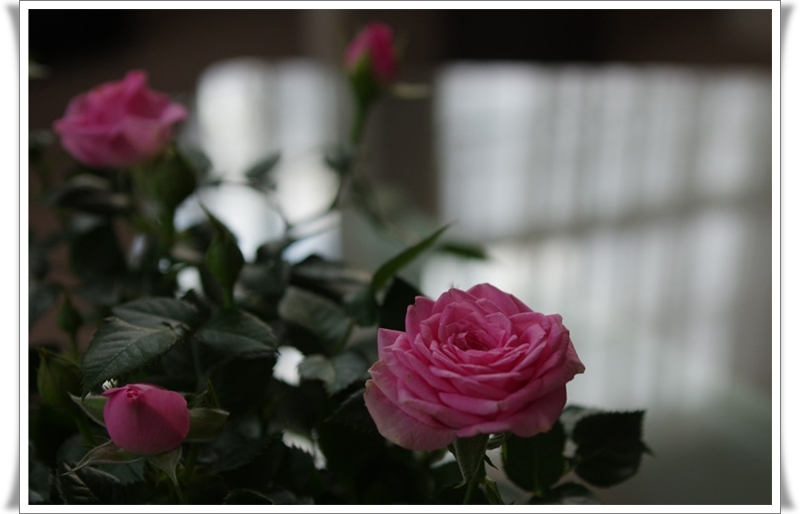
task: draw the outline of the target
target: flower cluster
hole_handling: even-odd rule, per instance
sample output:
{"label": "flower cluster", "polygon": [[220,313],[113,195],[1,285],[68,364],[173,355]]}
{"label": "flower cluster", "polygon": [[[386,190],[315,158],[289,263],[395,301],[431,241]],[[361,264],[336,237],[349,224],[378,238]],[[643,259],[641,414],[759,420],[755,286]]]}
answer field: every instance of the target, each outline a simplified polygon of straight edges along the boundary
{"label": "flower cluster", "polygon": [[[300,238],[292,233],[263,243],[252,260],[243,256],[234,233],[209,211],[199,224],[178,231],[174,222],[177,206],[202,189],[219,185],[197,154],[176,143],[176,133],[189,111],[166,94],[149,88],[147,74],[137,70],[76,96],[53,126],[62,147],[78,164],[54,190],[41,193],[61,210],[65,232],[49,239],[69,245],[71,282],[59,283],[46,265],[31,270],[31,324],[50,309],[57,309],[58,328],[70,339],[68,352],[36,347],[36,385],[31,390],[30,503],[348,504],[548,503],[597,501],[587,486],[562,480],[571,471],[590,485],[611,486],[635,474],[646,447],[640,440],[642,413],[605,413],[566,405],[567,383],[585,370],[560,315],[537,313],[514,296],[489,284],[445,291],[434,301],[398,275],[402,268],[439,243],[445,228],[416,240],[370,273],[355,273],[344,264],[313,256],[299,262],[288,262],[284,252]],[[379,210],[359,166],[364,128],[374,103],[391,95],[399,73],[399,59],[391,27],[375,21],[359,32],[343,53],[343,71],[349,81],[356,109],[350,139],[319,156],[339,179],[339,194],[329,211],[339,210],[344,199],[357,197],[356,210],[391,236],[398,227]],[[510,499],[486,473],[487,452],[502,447],[502,470],[522,493]],[[279,158],[270,156],[247,173],[247,184],[270,201],[268,178]],[[301,356],[296,383],[274,373],[279,356],[290,348]],[[199,290],[182,291],[175,277],[189,268],[202,277]],[[31,153],[32,170],[47,168],[40,148]],[[50,247],[33,237],[30,255],[46,255]],[[127,249],[119,227],[136,234]],[[79,340],[82,327],[93,333],[87,346]],[[287,444],[289,433],[304,449]]]}

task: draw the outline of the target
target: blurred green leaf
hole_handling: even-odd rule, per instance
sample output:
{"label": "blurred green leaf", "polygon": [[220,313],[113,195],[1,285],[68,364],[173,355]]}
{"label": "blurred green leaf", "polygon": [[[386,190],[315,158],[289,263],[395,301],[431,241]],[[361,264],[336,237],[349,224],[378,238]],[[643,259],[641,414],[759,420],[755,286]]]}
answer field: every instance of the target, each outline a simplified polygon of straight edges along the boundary
{"label": "blurred green leaf", "polygon": [[600,501],[594,493],[583,485],[572,482],[567,482],[552,488],[544,497],[532,497],[527,504],[548,505],[601,505]]}
{"label": "blurred green leaf", "polygon": [[344,301],[345,310],[349,316],[353,318],[358,325],[363,326],[368,326],[372,325],[377,321],[378,315],[378,307],[374,292],[371,285],[366,285],[347,296]]}
{"label": "blurred green leaf", "polygon": [[377,292],[381,290],[396,273],[415,259],[434,244],[438,238],[449,226],[449,224],[439,229],[425,239],[401,252],[385,263],[373,274],[372,285],[373,291]]}
{"label": "blurred green leaf", "polygon": [[[290,285],[279,306],[279,313],[281,317],[289,326],[289,336],[298,348],[305,353],[313,353],[318,352],[330,354],[342,345],[350,330],[351,323],[343,308],[332,301],[322,296]],[[294,328],[300,328],[302,332],[298,333]]]}
{"label": "blurred green leaf", "polygon": [[87,230],[76,233],[70,247],[70,264],[74,272],[80,277],[87,281],[93,281],[103,277],[114,277],[121,276],[126,270],[126,262],[119,245],[115,230],[110,223],[101,222],[92,225]]}
{"label": "blurred green leaf", "polygon": [[230,491],[225,498],[223,503],[227,505],[272,505],[273,503],[272,499],[260,492],[249,489],[238,488]]}
{"label": "blurred green leaf", "polygon": [[487,260],[488,257],[483,248],[479,246],[453,242],[446,242],[435,247],[435,251],[454,255],[462,258],[476,260]]}
{"label": "blurred green leaf", "polygon": [[419,290],[404,280],[399,277],[395,277],[388,289],[383,301],[378,312],[378,325],[383,328],[391,329],[401,331],[405,331],[405,318],[408,307],[414,304],[417,296],[423,296]]}
{"label": "blurred green leaf", "polygon": [[341,391],[354,382],[360,379],[366,379],[366,372],[370,365],[359,355],[353,352],[345,352],[330,358],[319,354],[306,357],[298,366],[298,372],[303,379],[310,380],[322,380],[329,394],[333,395]]}
{"label": "blurred green leaf", "polygon": [[355,152],[350,147],[342,146],[337,146],[327,152],[324,159],[327,166],[341,175],[346,174],[350,169],[355,158]]}
{"label": "blurred green leaf", "polygon": [[50,198],[51,203],[58,207],[73,209],[88,213],[109,216],[124,214],[130,211],[133,206],[130,196],[113,190],[111,181],[99,176],[87,173],[74,176],[65,181],[59,188],[54,191]]}
{"label": "blurred green leaf", "polygon": [[625,481],[637,472],[641,462],[642,454],[650,451],[641,439],[644,411],[634,411],[630,412],[605,412],[586,416],[578,421],[571,436],[576,445],[575,457],[578,464],[575,470],[576,474],[591,485],[602,487],[609,487]]}
{"label": "blurred green leaf", "polygon": [[249,168],[245,173],[249,185],[258,190],[274,189],[275,184],[269,174],[281,159],[281,153],[275,153],[258,162]]}
{"label": "blurred green leaf", "polygon": [[29,504],[41,504],[49,502],[50,498],[50,490],[53,479],[53,472],[51,469],[36,458],[36,449],[32,441],[29,441],[28,479],[29,499]]}
{"label": "blurred green leaf", "polygon": [[365,389],[362,387],[351,395],[341,403],[329,418],[330,421],[342,424],[364,433],[372,433],[377,434],[377,428],[369,412],[366,407],[363,396]]}
{"label": "blurred green leaf", "polygon": [[503,467],[509,479],[522,489],[533,492],[537,496],[543,496],[551,486],[557,482],[567,471],[567,462],[563,455],[566,439],[563,427],[559,421],[547,432],[540,433],[533,437],[526,438],[510,435],[503,446]]}
{"label": "blurred green leaf", "polygon": [[202,343],[226,355],[239,356],[272,355],[277,347],[277,339],[271,327],[253,315],[237,309],[220,309],[198,330],[196,336]]}
{"label": "blurred green leaf", "polygon": [[276,360],[275,355],[271,355],[229,358],[217,364],[208,371],[207,377],[213,384],[221,408],[234,414],[242,412],[265,401],[265,394],[272,378],[272,370]]}
{"label": "blurred green leaf", "polygon": [[29,328],[31,328],[35,322],[54,307],[59,297],[59,288],[53,284],[31,281],[29,284]]}
{"label": "blurred green leaf", "polygon": [[210,243],[206,251],[205,261],[206,267],[217,283],[222,289],[225,307],[233,307],[233,287],[244,264],[244,258],[233,234],[226,226],[209,212],[204,209],[213,229],[213,235]]}
{"label": "blurred green leaf", "polygon": [[106,319],[96,332],[82,360],[83,384],[83,396],[87,395],[94,387],[98,386],[108,379],[122,376],[133,372],[147,365],[168,351],[176,343],[182,339],[182,335],[169,325],[158,328],[150,328],[135,325],[114,317]]}

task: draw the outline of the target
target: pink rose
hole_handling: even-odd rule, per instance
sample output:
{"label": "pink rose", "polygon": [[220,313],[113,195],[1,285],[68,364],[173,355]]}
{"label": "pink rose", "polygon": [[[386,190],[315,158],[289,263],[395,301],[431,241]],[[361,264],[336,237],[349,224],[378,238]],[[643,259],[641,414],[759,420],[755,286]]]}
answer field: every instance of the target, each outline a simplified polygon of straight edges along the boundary
{"label": "pink rose", "polygon": [[185,398],[178,393],[147,384],[130,384],[123,387],[109,389],[102,394],[109,398],[104,407],[103,415],[105,424],[111,439],[116,446],[137,455],[154,455],[174,449],[184,441],[188,433],[190,424],[190,415]]}
{"label": "pink rose", "polygon": [[385,86],[394,80],[397,67],[397,60],[393,44],[392,30],[388,25],[373,21],[358,33],[345,52],[345,68],[352,74],[356,72],[363,58],[367,60],[371,75],[380,85]]}
{"label": "pink rose", "polygon": [[187,117],[187,111],[181,104],[171,103],[167,95],[148,89],[147,76],[143,71],[129,71],[123,80],[105,83],[72,99],[69,103],[64,117],[54,122],[53,128],[60,135],[62,147],[77,160],[90,167],[127,167],[149,159],[161,153],[172,138],[173,125]]}
{"label": "pink rose", "polygon": [[458,438],[466,438],[481,434],[496,434],[508,431],[522,437],[530,437],[550,429],[558,419],[566,403],[566,383],[584,370],[559,315],[545,315],[533,311],[513,296],[487,284],[481,284],[464,291],[452,288],[434,301],[420,296],[408,309],[405,320],[406,332],[384,329],[378,331],[379,360],[370,368],[371,379],[366,384],[365,403],[381,434],[393,443],[408,449],[427,451],[444,447]]}

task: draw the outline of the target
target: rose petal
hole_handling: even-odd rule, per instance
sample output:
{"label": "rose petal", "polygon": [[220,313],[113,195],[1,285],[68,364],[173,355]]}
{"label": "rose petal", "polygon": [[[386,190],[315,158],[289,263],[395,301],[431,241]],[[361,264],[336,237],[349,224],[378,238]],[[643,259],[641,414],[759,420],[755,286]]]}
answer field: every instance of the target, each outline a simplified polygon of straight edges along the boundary
{"label": "rose petal", "polygon": [[456,431],[452,429],[445,429],[429,426],[410,416],[388,399],[378,386],[370,379],[366,385],[364,396],[365,404],[382,436],[401,447],[408,449],[420,451],[429,451],[445,447],[456,439]]}

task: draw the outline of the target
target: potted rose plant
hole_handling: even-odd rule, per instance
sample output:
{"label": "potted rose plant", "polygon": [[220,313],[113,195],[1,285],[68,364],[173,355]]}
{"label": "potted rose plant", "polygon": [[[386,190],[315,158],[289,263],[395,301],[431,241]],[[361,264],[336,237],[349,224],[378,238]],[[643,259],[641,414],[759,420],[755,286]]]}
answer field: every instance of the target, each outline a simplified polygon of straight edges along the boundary
{"label": "potted rose plant", "polygon": [[[45,198],[63,220],[63,230],[47,240],[30,239],[31,256],[40,256],[59,244],[68,246],[73,286],[54,281],[43,258],[30,268],[31,321],[50,308],[58,309],[58,326],[73,342],[69,349],[37,348],[30,358],[37,379],[30,396],[29,504],[299,504],[596,503],[590,486],[609,487],[635,475],[646,447],[641,439],[643,412],[604,412],[567,405],[566,384],[585,370],[562,316],[542,314],[488,283],[446,291],[432,300],[396,274],[425,251],[437,248],[445,227],[419,239],[363,279],[344,264],[313,256],[292,265],[282,255],[297,240],[290,235],[262,244],[253,261],[245,261],[233,233],[215,216],[185,230],[175,230],[175,209],[199,188],[212,181],[203,160],[175,143],[176,126],[189,115],[185,108],[149,86],[146,73],[134,71],[74,98],[53,128],[63,148],[77,163]],[[391,92],[399,71],[391,27],[377,22],[364,27],[343,54],[356,108],[350,140],[326,154],[325,162],[339,174],[340,189],[331,211],[350,199],[376,224],[388,223],[368,200],[355,166],[371,106]],[[299,383],[286,383],[272,374],[281,347],[300,351]],[[188,268],[198,269],[203,288],[181,293],[176,274]],[[253,167],[249,186],[262,189],[275,158]],[[39,138],[31,138],[31,167],[40,172],[47,165]],[[94,330],[87,348],[80,348],[76,334],[83,325]],[[123,249],[122,231],[137,241]],[[497,485],[498,475],[514,486]]]}

